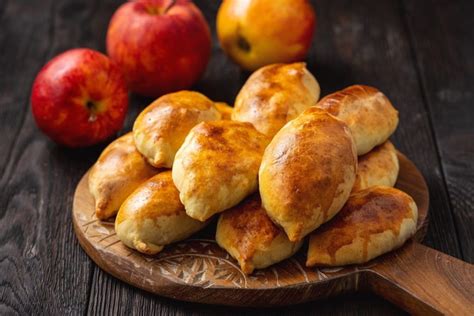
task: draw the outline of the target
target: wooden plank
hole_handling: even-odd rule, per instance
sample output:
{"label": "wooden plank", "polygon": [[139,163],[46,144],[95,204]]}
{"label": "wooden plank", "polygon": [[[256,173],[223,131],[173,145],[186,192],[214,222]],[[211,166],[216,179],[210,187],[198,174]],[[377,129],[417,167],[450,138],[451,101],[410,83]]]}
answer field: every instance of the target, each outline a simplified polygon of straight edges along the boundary
{"label": "wooden plank", "polygon": [[443,1],[404,1],[405,13],[405,18],[416,58],[424,95],[436,136],[442,164],[442,174],[446,180],[455,220],[464,260],[474,263],[474,218],[471,214],[474,210],[474,114],[473,110],[474,94],[472,90],[474,86],[474,63],[472,59],[474,52],[473,40],[474,20],[468,16],[468,12],[474,12],[474,2],[468,1],[447,2]]}
{"label": "wooden plank", "polygon": [[[52,1],[46,1],[42,4],[24,5],[15,1],[1,1],[0,6],[0,22],[1,26],[0,39],[0,126],[0,133],[2,137],[2,150],[0,150],[0,178],[4,173],[7,162],[18,133],[25,121],[29,108],[29,97],[28,92],[36,74],[49,51],[52,40],[51,31],[52,22],[48,20],[51,16]],[[41,14],[36,14],[40,9],[42,10]]]}
{"label": "wooden plank", "polygon": [[16,314],[26,315],[35,314],[54,315],[83,313],[87,306],[89,283],[92,273],[92,264],[79,246],[73,233],[70,212],[74,188],[80,176],[90,165],[100,151],[100,146],[84,150],[67,150],[54,144],[37,130],[29,108],[29,93],[34,76],[47,59],[64,50],[76,46],[95,46],[103,40],[87,35],[98,31],[93,28],[97,25],[87,23],[96,14],[94,1],[2,1],[0,43],[0,84],[1,88],[0,103],[0,132],[2,136],[2,149],[0,156],[1,175],[0,186],[2,192],[0,199],[0,314]]}
{"label": "wooden plank", "polygon": [[271,314],[286,315],[385,315],[401,315],[405,313],[387,301],[370,293],[360,293],[350,294],[319,301],[290,306],[263,309],[235,307],[230,308],[223,306],[189,303],[156,296],[119,281],[107,274],[94,272],[93,281],[104,286],[98,287],[93,287],[88,311],[88,315],[248,315],[267,315]]}

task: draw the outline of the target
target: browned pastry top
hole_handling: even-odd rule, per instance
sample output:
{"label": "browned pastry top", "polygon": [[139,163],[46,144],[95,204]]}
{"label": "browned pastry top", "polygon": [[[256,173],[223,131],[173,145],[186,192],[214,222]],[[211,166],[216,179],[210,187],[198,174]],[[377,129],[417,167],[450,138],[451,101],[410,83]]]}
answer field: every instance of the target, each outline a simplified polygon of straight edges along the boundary
{"label": "browned pastry top", "polygon": [[[323,225],[311,235],[308,257],[309,266],[313,263],[335,265],[366,262],[375,256],[395,248],[405,241],[416,229],[416,224],[412,225],[401,234],[405,219],[412,220],[416,223],[416,206],[410,196],[395,188],[380,186],[376,186],[352,194],[340,212],[330,221]],[[350,256],[359,251],[347,252],[337,258],[336,253],[344,247],[350,245],[358,250],[361,246],[362,256]],[[373,253],[369,253],[369,246],[371,242],[375,242],[378,237],[377,245],[372,248]],[[326,263],[322,255],[329,255],[330,261]],[[390,235],[379,235],[390,231]]]}
{"label": "browned pastry top", "polygon": [[352,187],[355,177],[357,159],[352,138],[348,128],[344,123],[323,110],[313,107],[308,109],[297,118],[286,125],[274,138],[265,151],[260,169],[260,191],[264,206],[271,218],[285,229],[290,240],[294,241],[298,240],[330,218],[340,209],[347,198]]}
{"label": "browned pastry top", "polygon": [[320,90],[319,85],[313,76],[306,68],[304,63],[295,63],[291,64],[274,64],[263,67],[253,73],[249,78],[240,91],[235,102],[235,106],[232,118],[235,120],[249,122],[253,124],[257,130],[269,136],[273,136],[285,124],[309,107],[315,105],[319,98]]}
{"label": "browned pastry top", "polygon": [[133,171],[136,162],[143,163],[143,165],[148,167],[151,170],[155,171],[158,170],[147,164],[146,165],[145,159],[136,149],[134,143],[133,136],[131,132],[129,132],[110,143],[102,152],[93,168],[100,168],[114,170],[125,168],[124,172],[125,171]]}
{"label": "browned pastry top", "polygon": [[234,207],[222,213],[219,219],[216,229],[216,242],[238,260],[242,270],[246,274],[250,274],[256,269],[261,269],[281,261],[293,255],[302,245],[302,241],[298,242],[290,242],[284,231],[273,223],[266,213],[261,204],[261,200],[258,194],[253,194]]}
{"label": "browned pastry top", "polygon": [[232,232],[226,236],[232,240],[231,242],[238,250],[243,259],[247,260],[252,258],[258,246],[262,245],[268,247],[277,235],[282,234],[282,230],[275,225],[270,219],[261,205],[261,201],[258,194],[254,194],[239,205],[227,211],[222,214],[221,221],[226,223],[227,227],[232,227]]}
{"label": "browned pastry top", "polygon": [[399,164],[396,149],[390,141],[386,141],[385,143],[376,147],[366,154],[358,157],[358,168],[355,182],[352,191],[354,192],[362,190],[372,186],[381,185],[392,187],[395,185],[398,176],[399,168]]}
{"label": "browned pastry top", "polygon": [[376,146],[381,144],[386,141],[391,134],[395,131],[398,123],[398,113],[393,106],[388,98],[382,92],[375,88],[363,85],[354,85],[328,95],[320,100],[316,106],[325,110],[345,122],[352,132],[357,149],[358,155],[364,155]]}
{"label": "browned pastry top", "polygon": [[156,167],[162,167],[171,168],[176,152],[182,144],[190,129],[202,121],[217,120],[222,117],[215,107],[213,102],[200,93],[192,91],[180,91],[165,95],[159,98],[152,103],[141,112],[135,121],[133,128],[134,137],[137,148],[147,159],[150,163]]}
{"label": "browned pastry top", "polygon": [[380,92],[379,90],[373,87],[364,85],[353,85],[341,90],[340,90],[328,95],[323,98],[318,102],[318,106],[326,110],[333,115],[337,117],[340,113],[343,107],[344,103],[352,103],[364,98],[370,97]]}
{"label": "browned pastry top", "polygon": [[96,216],[101,219],[106,219],[116,214],[121,204],[134,189],[140,184],[160,171],[154,168],[146,162],[145,158],[136,150],[132,134],[133,133],[129,133],[120,137],[107,146],[101,154],[98,160],[92,168],[89,174],[89,185],[90,191],[95,198],[96,206]]}
{"label": "browned pastry top", "polygon": [[177,216],[185,213],[184,207],[179,199],[179,193],[174,184],[171,175],[171,171],[164,171],[151,178],[140,186],[125,202],[117,216],[116,223],[120,224],[124,218],[131,217],[133,216],[137,222],[143,222],[148,219],[155,220],[159,217],[166,216]]}
{"label": "browned pastry top", "polygon": [[225,210],[235,205],[248,195],[257,189],[257,175],[264,149],[268,143],[268,138],[256,130],[250,123],[227,120],[201,122],[192,129],[177,154],[172,173],[174,182],[180,192],[180,198],[185,206],[188,215],[199,220],[205,220],[214,214]]}

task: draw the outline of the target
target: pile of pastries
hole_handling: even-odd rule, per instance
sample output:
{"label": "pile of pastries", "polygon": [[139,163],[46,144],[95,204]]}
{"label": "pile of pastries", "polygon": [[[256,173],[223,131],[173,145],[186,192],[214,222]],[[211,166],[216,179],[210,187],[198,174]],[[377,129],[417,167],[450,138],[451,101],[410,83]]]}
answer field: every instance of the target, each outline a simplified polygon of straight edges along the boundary
{"label": "pile of pastries", "polygon": [[401,245],[416,232],[417,206],[409,195],[393,187],[397,179],[399,167],[396,151],[388,139],[398,126],[398,113],[384,94],[373,87],[354,85],[320,99],[320,85],[303,63],[266,65],[252,74],[239,92],[233,108],[223,103],[214,102],[198,92],[182,91],[162,96],[145,108],[135,121],[133,131],[117,139],[106,148],[89,173],[89,189],[95,200],[96,216],[103,220],[116,216],[115,229],[118,237],[125,245],[145,254],[156,254],[169,244],[187,238],[204,227],[217,215],[216,242],[238,261],[243,272],[249,274],[290,257],[302,246],[304,239],[309,237],[306,266],[336,266],[366,262]]}

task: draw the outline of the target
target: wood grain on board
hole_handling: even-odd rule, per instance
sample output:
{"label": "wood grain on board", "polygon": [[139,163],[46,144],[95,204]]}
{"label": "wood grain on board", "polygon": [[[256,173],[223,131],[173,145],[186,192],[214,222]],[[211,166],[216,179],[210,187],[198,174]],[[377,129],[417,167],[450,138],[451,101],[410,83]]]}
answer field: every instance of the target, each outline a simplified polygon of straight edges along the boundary
{"label": "wood grain on board", "polygon": [[412,314],[421,315],[437,314],[448,315],[470,315],[474,309],[474,266],[470,264],[417,243],[409,243],[398,252],[394,252],[386,256],[385,259],[368,271],[368,285],[371,290],[404,308]]}

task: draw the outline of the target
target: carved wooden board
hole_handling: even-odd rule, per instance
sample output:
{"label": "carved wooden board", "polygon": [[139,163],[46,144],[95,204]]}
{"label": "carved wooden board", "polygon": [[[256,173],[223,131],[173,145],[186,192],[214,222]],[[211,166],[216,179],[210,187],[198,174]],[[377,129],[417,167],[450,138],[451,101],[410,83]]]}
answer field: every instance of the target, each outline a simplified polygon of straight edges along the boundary
{"label": "carved wooden board", "polygon": [[[164,251],[154,256],[146,256],[128,248],[119,241],[114,231],[114,221],[101,221],[96,218],[94,212],[94,198],[88,193],[87,172],[78,184],[74,197],[73,212],[74,229],[81,245],[91,258],[103,269],[118,278],[132,285],[157,294],[181,300],[206,303],[245,306],[268,306],[294,304],[358,289],[362,287],[370,287],[377,292],[376,283],[368,284],[370,273],[376,273],[378,265],[383,267],[395,254],[389,254],[376,259],[363,266],[353,266],[342,268],[308,268],[304,266],[306,246],[293,257],[266,269],[258,270],[248,277],[242,273],[236,261],[217,245],[214,239],[215,222],[192,238],[166,247]],[[419,209],[418,232],[414,239],[419,240],[423,237],[427,222],[429,198],[428,190],[422,175],[410,160],[400,153],[400,174],[396,186],[413,197]],[[409,244],[394,252],[396,254],[404,253],[415,246]],[[394,298],[388,298],[404,306]],[[423,306],[424,302],[418,302]]]}

